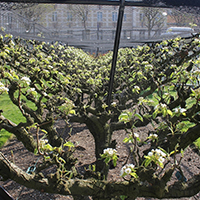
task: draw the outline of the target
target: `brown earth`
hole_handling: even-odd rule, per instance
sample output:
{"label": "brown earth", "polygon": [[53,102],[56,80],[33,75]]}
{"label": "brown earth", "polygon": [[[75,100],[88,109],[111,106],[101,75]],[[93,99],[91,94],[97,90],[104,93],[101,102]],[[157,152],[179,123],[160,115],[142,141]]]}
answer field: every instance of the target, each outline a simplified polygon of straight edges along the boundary
{"label": "brown earth", "polygon": [[[90,133],[87,128],[83,125],[73,124],[73,128],[72,135],[70,141],[74,142],[77,147],[74,155],[78,158],[77,167],[80,172],[84,170],[84,168],[95,161],[94,156],[94,142],[92,137]],[[7,143],[4,147],[2,147],[1,151],[8,159],[13,161],[17,166],[21,167],[25,171],[31,166],[36,165],[37,168],[37,162],[42,162],[42,158],[34,156],[33,154],[29,152],[23,147],[22,143],[18,142],[16,138],[12,137]],[[55,194],[42,193],[42,192],[27,188],[20,185],[10,180],[4,182],[0,180],[0,185],[4,187],[9,194],[16,200],[71,200],[74,199],[70,196],[66,196]],[[119,131],[113,134],[113,138],[118,142],[116,147],[119,157],[116,168],[110,170],[108,178],[111,180],[120,180],[119,173],[121,168],[126,160],[129,150],[129,146],[121,141],[126,137],[125,131]],[[190,147],[189,146],[185,152],[185,155],[181,163],[181,168],[184,174],[187,179],[191,177],[195,174],[200,173],[200,157],[199,151]],[[58,121],[56,125],[57,131],[66,138],[68,130],[64,129],[64,124],[62,121]],[[152,128],[150,125],[144,128],[137,129],[137,133],[143,138],[147,134],[147,130]],[[200,199],[200,193],[193,197],[187,198],[181,198],[181,200],[195,200]],[[137,200],[143,200],[146,198],[137,198]],[[171,181],[175,181],[176,177],[174,176]],[[14,155],[12,158],[11,154],[12,150]],[[151,197],[147,200],[153,200]]]}

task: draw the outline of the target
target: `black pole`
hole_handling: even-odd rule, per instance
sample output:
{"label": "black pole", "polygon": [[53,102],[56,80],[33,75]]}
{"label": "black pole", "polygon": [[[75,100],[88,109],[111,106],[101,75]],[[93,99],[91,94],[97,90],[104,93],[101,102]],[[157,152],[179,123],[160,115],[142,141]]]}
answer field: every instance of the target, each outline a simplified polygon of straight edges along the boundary
{"label": "black pole", "polygon": [[113,85],[114,81],[114,78],[116,67],[117,58],[119,46],[121,33],[123,19],[124,11],[125,5],[124,7],[125,0],[121,0],[121,3],[119,9],[118,16],[117,27],[115,37],[114,48],[113,53],[112,64],[110,74],[109,86],[108,91],[107,104],[109,109],[110,106],[112,94]]}

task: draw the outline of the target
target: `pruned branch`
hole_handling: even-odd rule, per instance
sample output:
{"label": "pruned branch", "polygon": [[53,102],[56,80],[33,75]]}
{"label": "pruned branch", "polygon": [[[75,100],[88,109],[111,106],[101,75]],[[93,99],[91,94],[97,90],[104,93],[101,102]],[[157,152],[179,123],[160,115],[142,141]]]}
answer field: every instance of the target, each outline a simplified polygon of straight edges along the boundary
{"label": "pruned branch", "polygon": [[[86,180],[82,179],[72,179],[66,180],[62,179],[56,179],[58,178],[56,174],[52,176],[51,174],[47,177],[43,177],[37,174],[28,174],[6,159],[2,153],[0,153],[0,174],[6,179],[10,178],[15,181],[29,188],[33,188],[37,190],[49,193],[56,193],[64,195],[76,195],[91,196],[101,198],[111,198],[116,196],[125,195],[133,198],[143,196],[141,197],[164,198],[175,198],[194,195],[198,192],[200,188],[199,184],[200,180],[200,175],[195,176],[184,185],[180,182],[176,182],[165,190],[166,182],[168,182],[169,178],[167,174],[171,174],[173,171],[173,169],[169,171],[160,179],[151,180],[156,182],[156,185],[143,184],[137,181],[131,181],[113,182],[91,179]],[[177,189],[182,192],[177,193]],[[196,187],[192,187],[195,183]]]}
{"label": "pruned branch", "polygon": [[28,150],[32,152],[37,148],[36,143],[33,137],[25,128],[21,127],[17,128],[19,127],[14,123],[7,119],[2,115],[0,115],[0,130],[3,129],[4,129],[11,133],[15,135],[19,141],[21,141]]}

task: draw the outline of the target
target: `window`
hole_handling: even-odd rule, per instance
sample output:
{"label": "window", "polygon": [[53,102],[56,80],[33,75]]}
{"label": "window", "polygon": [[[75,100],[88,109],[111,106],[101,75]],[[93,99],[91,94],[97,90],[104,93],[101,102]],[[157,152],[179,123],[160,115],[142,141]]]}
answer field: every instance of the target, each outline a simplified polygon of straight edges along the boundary
{"label": "window", "polygon": [[143,21],[144,19],[144,14],[142,13],[140,13],[140,21]]}
{"label": "window", "polygon": [[115,35],[116,33],[113,29],[112,31],[112,39],[115,39]]}
{"label": "window", "polygon": [[82,39],[88,39],[86,40],[90,39],[90,30],[83,30],[82,33]]}
{"label": "window", "polygon": [[52,20],[53,22],[57,22],[57,12],[53,12],[52,16]]}
{"label": "window", "polygon": [[140,13],[140,17],[141,27],[144,27],[144,14],[142,13]]}
{"label": "window", "polygon": [[118,16],[117,12],[112,12],[112,21],[115,22],[117,21]]}
{"label": "window", "polygon": [[124,21],[128,20],[127,19],[127,15],[125,13],[124,15]]}
{"label": "window", "polygon": [[139,36],[140,34],[140,39],[144,39],[145,37],[145,31],[140,31]]}
{"label": "window", "polygon": [[102,20],[102,12],[97,12],[97,20],[98,22],[102,22],[103,18]]}
{"label": "window", "polygon": [[103,32],[104,31],[100,30],[98,32],[98,37],[97,38],[98,40],[102,40],[103,38]]}
{"label": "window", "polygon": [[127,31],[125,30],[123,31],[124,39],[127,39]]}
{"label": "window", "polygon": [[6,22],[7,28],[11,29],[12,27],[13,22],[13,18],[12,13],[7,13],[7,15],[5,15]]}
{"label": "window", "polygon": [[72,12],[67,12],[67,21],[72,21],[73,17],[72,19]]}
{"label": "window", "polygon": [[67,38],[73,38],[73,31],[71,30],[67,30]]}
{"label": "window", "polygon": [[13,19],[12,14],[13,13],[8,13],[7,16],[7,23],[11,24]]}

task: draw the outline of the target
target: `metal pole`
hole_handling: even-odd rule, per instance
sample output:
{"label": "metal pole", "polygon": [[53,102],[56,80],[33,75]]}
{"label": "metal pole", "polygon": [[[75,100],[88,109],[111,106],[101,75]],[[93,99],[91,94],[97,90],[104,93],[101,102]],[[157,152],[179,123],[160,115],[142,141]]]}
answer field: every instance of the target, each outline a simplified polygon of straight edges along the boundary
{"label": "metal pole", "polygon": [[124,11],[125,5],[124,7],[125,0],[121,0],[121,3],[119,9],[118,16],[117,27],[115,37],[114,48],[113,53],[112,64],[110,74],[109,86],[108,91],[107,104],[109,109],[110,106],[112,94],[113,85],[114,81],[114,78],[116,67],[117,58],[119,45],[120,41],[121,32],[123,19]]}

